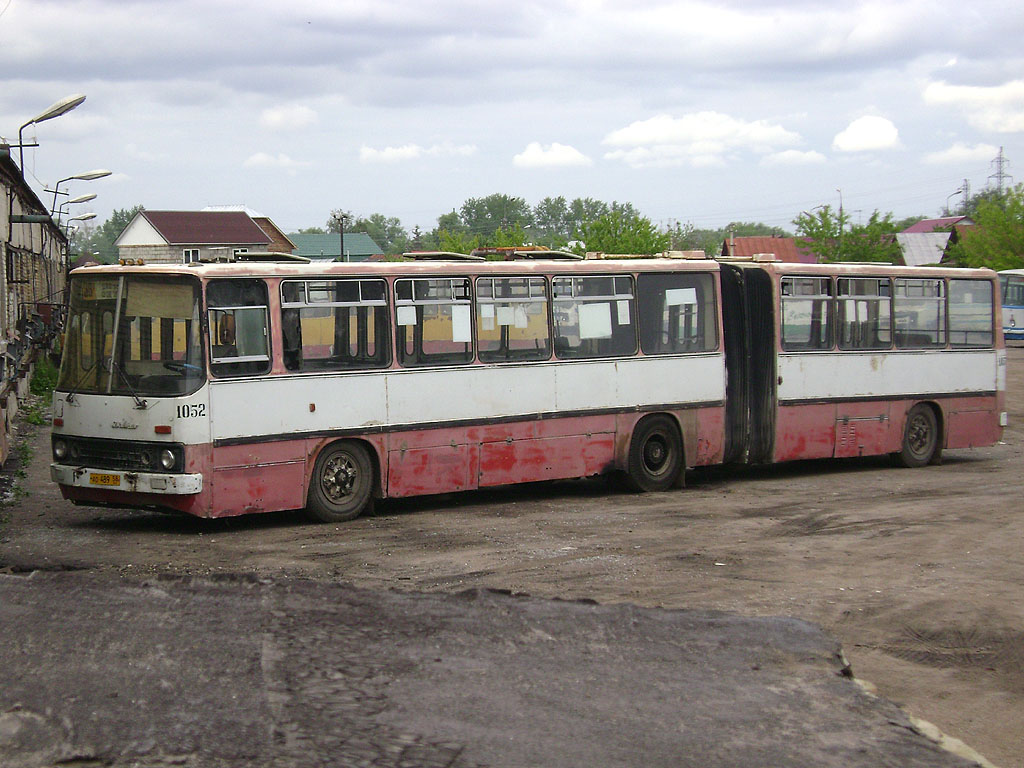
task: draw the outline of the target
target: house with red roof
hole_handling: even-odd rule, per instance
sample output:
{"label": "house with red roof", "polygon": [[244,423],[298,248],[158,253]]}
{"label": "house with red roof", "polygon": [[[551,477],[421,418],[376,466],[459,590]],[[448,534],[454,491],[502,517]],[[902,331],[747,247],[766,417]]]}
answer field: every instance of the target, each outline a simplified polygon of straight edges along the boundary
{"label": "house with red roof", "polygon": [[952,216],[933,219],[924,219],[919,221],[903,230],[903,233],[911,234],[922,233],[930,233],[942,231],[948,232],[957,227],[970,226],[975,223],[969,216]]}
{"label": "house with red roof", "polygon": [[777,260],[785,262],[808,263],[817,263],[817,257],[810,249],[804,240],[791,237],[773,236],[747,236],[745,237],[729,237],[724,240],[721,252],[721,258],[733,258],[748,259],[756,255],[765,254],[773,254]]}
{"label": "house with red roof", "polygon": [[[286,237],[279,243],[246,212],[234,210],[178,211],[141,210],[131,221],[115,241],[121,259],[141,259],[147,263],[189,263],[195,261],[230,260],[237,253],[274,251],[290,243]],[[275,225],[272,230],[281,231]]]}

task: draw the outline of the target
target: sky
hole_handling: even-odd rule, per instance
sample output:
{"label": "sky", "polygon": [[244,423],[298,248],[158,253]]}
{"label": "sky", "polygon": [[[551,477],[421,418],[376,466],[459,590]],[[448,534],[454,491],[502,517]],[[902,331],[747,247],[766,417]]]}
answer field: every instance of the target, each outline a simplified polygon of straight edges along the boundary
{"label": "sky", "polygon": [[547,196],[629,202],[660,226],[722,227],[732,221],[757,221],[791,230],[794,217],[825,203],[865,222],[872,212],[934,216],[960,200],[965,179],[973,194],[994,183],[995,159],[1002,147],[1008,181],[1024,181],[1024,5],[1016,2],[756,0],[711,2],[632,0],[0,0],[0,136],[16,144],[20,126],[66,96],[84,93],[88,99],[71,113],[26,128],[25,175],[38,193],[63,178],[102,167],[113,172],[104,180],[64,182],[70,198],[95,192],[97,199],[68,208],[105,220],[113,210],[141,204],[150,209],[197,210],[210,205],[243,205],[271,218],[286,232],[325,224],[332,209],[399,218],[405,227],[427,230],[469,198],[498,193],[522,197],[532,206]]}

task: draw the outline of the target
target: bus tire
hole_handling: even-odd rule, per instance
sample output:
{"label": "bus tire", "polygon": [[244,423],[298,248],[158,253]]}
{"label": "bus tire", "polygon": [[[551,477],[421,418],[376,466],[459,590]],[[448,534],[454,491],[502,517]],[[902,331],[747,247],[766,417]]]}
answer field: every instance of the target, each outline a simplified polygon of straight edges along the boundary
{"label": "bus tire", "polygon": [[627,481],[630,487],[638,491],[665,491],[674,485],[683,469],[683,450],[681,438],[677,427],[673,419],[665,415],[654,415],[641,420],[635,428],[631,439],[627,463]]}
{"label": "bus tire", "polygon": [[307,499],[307,512],[314,519],[321,522],[343,522],[356,518],[371,504],[374,477],[373,464],[367,449],[360,443],[349,441],[341,441],[326,447],[318,457],[311,477]]}
{"label": "bus tire", "polygon": [[934,461],[939,451],[939,436],[938,423],[934,410],[928,405],[919,403],[911,408],[907,415],[901,451],[896,455],[899,463],[908,468],[916,468],[924,466]]}

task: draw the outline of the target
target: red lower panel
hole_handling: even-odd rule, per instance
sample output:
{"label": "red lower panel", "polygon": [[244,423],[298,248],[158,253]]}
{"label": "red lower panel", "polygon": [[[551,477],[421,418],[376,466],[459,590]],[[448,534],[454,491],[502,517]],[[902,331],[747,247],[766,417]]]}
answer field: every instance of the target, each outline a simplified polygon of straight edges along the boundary
{"label": "red lower panel", "polygon": [[451,492],[476,488],[475,475],[477,466],[478,446],[464,444],[391,451],[388,455],[388,479],[387,496],[396,497]]}
{"label": "red lower panel", "polygon": [[[1003,430],[999,425],[999,412],[994,398],[983,403],[975,399],[965,399],[944,404],[947,410],[947,438],[946,447],[953,449],[993,445],[1001,439]],[[986,405],[990,410],[978,410]]]}
{"label": "red lower panel", "polygon": [[836,432],[835,457],[849,457],[879,455],[897,450],[900,440],[898,429],[893,429],[890,417],[890,403],[886,401],[859,401],[861,402],[839,403],[836,407]]}
{"label": "red lower panel", "polygon": [[795,406],[779,406],[777,413],[774,460],[778,462],[802,459],[832,457],[836,442],[835,422],[836,406],[830,403]]}
{"label": "red lower panel", "polygon": [[480,486],[491,486],[543,480],[582,477],[600,473],[614,466],[615,443],[613,434],[520,440],[496,443],[486,443],[480,446]]}

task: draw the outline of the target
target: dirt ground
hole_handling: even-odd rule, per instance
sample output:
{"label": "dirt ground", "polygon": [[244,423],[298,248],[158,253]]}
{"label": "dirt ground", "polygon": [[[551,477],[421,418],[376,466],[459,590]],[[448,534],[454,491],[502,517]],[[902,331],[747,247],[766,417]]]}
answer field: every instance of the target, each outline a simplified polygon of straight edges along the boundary
{"label": "dirt ground", "polygon": [[815,622],[839,639],[856,676],[874,683],[881,694],[967,743],[1001,768],[1024,768],[1024,473],[1024,347],[1009,349],[1007,408],[1011,419],[1001,444],[990,448],[946,452],[941,465],[912,470],[897,468],[886,458],[804,462],[772,467],[690,471],[687,489],[643,496],[623,493],[601,478],[379,503],[373,514],[343,525],[317,525],[291,513],[210,522],[148,513],[74,507],[60,500],[48,477],[49,437],[43,428],[29,436],[35,453],[21,482],[28,494],[7,507],[0,529],[0,565],[13,570],[82,568],[125,573],[253,573],[278,579],[297,577],[396,590],[457,592],[472,587],[493,587],[543,597],[579,598],[652,607],[718,609],[753,616],[792,616]]}

